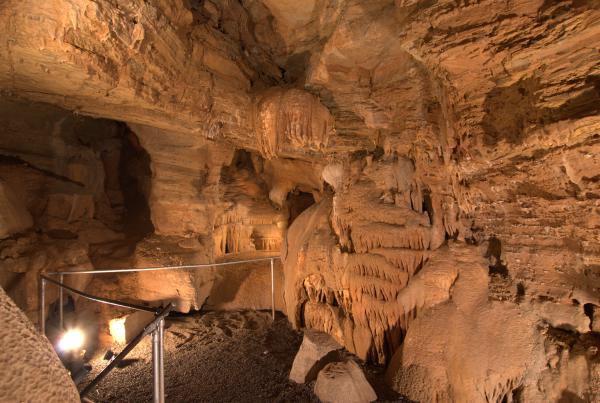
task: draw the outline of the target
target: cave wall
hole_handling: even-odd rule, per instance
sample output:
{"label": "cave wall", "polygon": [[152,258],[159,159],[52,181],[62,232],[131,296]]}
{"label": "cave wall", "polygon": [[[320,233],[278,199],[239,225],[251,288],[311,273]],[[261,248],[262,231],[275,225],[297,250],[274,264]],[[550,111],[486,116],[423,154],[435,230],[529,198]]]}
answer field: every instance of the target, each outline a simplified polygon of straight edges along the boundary
{"label": "cave wall", "polygon": [[[238,169],[235,165],[233,149],[201,139],[192,143],[182,135],[174,142],[175,133],[149,127],[81,116],[60,108],[41,103],[31,103],[7,96],[0,98],[0,121],[3,127],[0,142],[0,178],[2,189],[1,285],[33,321],[37,321],[38,274],[42,272],[110,267],[115,268],[208,263],[220,258],[225,259],[251,257],[258,253],[268,256],[278,253],[286,224],[281,212],[272,207],[261,185],[246,168]],[[157,304],[172,299],[182,312],[203,307],[210,295],[209,305],[215,309],[225,307],[266,309],[271,307],[271,296],[253,291],[270,285],[269,263],[223,269],[209,268],[205,270],[113,276],[88,276],[66,277],[67,284],[102,296],[120,298],[124,295],[137,300]],[[229,245],[241,245],[241,249],[222,250],[213,246],[222,244],[224,230],[229,233]],[[47,291],[47,305],[53,305],[58,294],[52,285]],[[281,285],[281,265],[276,261],[276,280]],[[282,292],[276,294],[276,306],[282,310]],[[82,300],[82,309],[98,310]],[[221,193],[225,187],[231,189],[226,195]]]}
{"label": "cave wall", "polygon": [[[44,104],[32,104],[3,96],[0,100],[0,121],[2,126],[0,138],[0,179],[6,204],[2,214],[11,220],[3,228],[0,243],[1,285],[31,319],[37,320],[37,274],[46,271],[92,268],[92,256],[99,247],[124,238],[122,222],[123,198],[119,187],[111,189],[109,177],[112,171],[117,171],[121,146],[120,127],[114,122],[77,116],[68,111]],[[89,277],[67,278],[68,284],[85,289]],[[49,288],[49,300],[56,298],[56,290]]]}
{"label": "cave wall", "polygon": [[[153,231],[138,239],[123,259],[134,265],[195,263],[282,253],[279,305],[294,326],[324,330],[361,358],[387,365],[390,385],[413,399],[429,401],[549,401],[572,397],[591,400],[598,396],[597,340],[600,318],[599,166],[600,11],[597,2],[573,0],[450,1],[393,0],[237,1],[167,2],[159,0],[121,5],[56,0],[42,4],[8,1],[0,5],[0,19],[8,44],[0,49],[0,87],[23,98],[55,104],[82,114],[120,120],[148,155],[150,173],[143,190]],[[139,275],[93,283],[94,289],[129,293],[152,302],[176,298],[182,312],[207,303],[227,307],[241,306],[266,279],[252,279],[258,269],[245,279],[216,280],[213,272],[152,277]],[[2,178],[0,233],[14,233],[39,224],[63,230],[50,209],[40,214],[17,203],[21,190]],[[16,156],[35,167],[81,182],[82,172],[48,158],[26,160],[29,144]],[[83,187],[95,197],[94,179],[88,176]],[[114,250],[99,262],[115,263]],[[227,288],[240,283],[239,299]],[[298,212],[295,196],[308,198]]]}

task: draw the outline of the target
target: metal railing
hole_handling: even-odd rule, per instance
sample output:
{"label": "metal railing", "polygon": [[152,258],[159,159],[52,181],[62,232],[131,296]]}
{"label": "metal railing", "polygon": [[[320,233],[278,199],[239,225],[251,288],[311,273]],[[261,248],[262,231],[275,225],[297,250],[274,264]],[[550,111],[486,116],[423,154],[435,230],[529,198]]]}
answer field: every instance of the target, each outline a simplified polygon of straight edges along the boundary
{"label": "metal railing", "polygon": [[96,387],[99,382],[133,350],[146,335],[152,334],[152,351],[153,373],[153,392],[154,402],[164,402],[164,349],[163,345],[164,333],[164,318],[169,314],[173,307],[171,303],[156,314],[156,318],[147,325],[117,356],[113,357],[107,366],[80,392],[80,397],[83,398]]}
{"label": "metal railing", "polygon": [[[144,336],[152,333],[153,386],[153,401],[164,403],[164,349],[163,345],[164,333],[164,319],[173,308],[172,302],[165,308],[157,309],[102,297],[92,295],[64,284],[64,275],[88,275],[158,271],[181,270],[209,268],[259,262],[270,261],[271,299],[271,307],[272,319],[275,320],[275,294],[274,261],[280,257],[268,257],[262,258],[207,264],[151,267],[141,268],[115,269],[84,270],[53,272],[48,272],[40,275],[39,300],[39,320],[40,332],[45,335],[46,331],[45,326],[46,319],[45,314],[45,305],[46,283],[50,283],[59,287],[59,328],[63,330],[64,324],[64,290],[68,291],[90,300],[110,305],[155,313],[156,317],[100,372],[96,378],[81,391],[80,396],[83,397],[88,393],[139,343]],[[58,281],[50,277],[55,275],[59,276]]]}

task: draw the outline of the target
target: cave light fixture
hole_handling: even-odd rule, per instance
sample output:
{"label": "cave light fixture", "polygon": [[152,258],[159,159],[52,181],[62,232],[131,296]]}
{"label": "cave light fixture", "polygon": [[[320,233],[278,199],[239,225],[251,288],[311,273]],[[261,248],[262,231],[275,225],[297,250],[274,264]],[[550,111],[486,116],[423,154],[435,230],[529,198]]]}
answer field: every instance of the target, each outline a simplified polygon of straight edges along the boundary
{"label": "cave light fixture", "polygon": [[85,338],[84,334],[81,330],[76,328],[73,328],[66,331],[61,337],[58,343],[58,347],[61,351],[66,352],[71,352],[80,350],[84,343]]}

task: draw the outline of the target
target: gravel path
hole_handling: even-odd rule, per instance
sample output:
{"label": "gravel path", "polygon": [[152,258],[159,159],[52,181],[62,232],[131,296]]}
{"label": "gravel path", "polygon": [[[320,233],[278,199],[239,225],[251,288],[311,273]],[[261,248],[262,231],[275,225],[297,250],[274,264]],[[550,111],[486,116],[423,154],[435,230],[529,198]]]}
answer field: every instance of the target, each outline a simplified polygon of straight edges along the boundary
{"label": "gravel path", "polygon": [[[289,371],[303,335],[291,329],[285,317],[279,316],[273,324],[267,312],[241,311],[227,312],[213,312],[168,318],[165,336],[165,386],[166,402],[318,402],[312,391],[312,385],[298,385],[288,380]],[[129,355],[127,365],[112,371],[89,397],[97,402],[150,402],[152,398],[152,381],[150,337],[146,337]],[[106,364],[101,356],[91,361],[93,368],[88,380],[97,374]],[[119,351],[123,348],[115,346],[113,351]]]}

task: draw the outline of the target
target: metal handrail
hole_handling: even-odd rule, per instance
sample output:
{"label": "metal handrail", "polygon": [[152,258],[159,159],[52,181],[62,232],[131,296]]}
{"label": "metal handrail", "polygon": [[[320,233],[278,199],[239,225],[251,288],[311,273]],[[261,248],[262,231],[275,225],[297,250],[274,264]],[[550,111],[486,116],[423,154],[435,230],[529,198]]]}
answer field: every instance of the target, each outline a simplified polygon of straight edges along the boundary
{"label": "metal handrail", "polygon": [[[171,302],[167,307],[163,308],[151,322],[147,325],[136,336],[117,356],[113,357],[107,366],[80,392],[80,398],[85,397],[107,374],[124,359],[128,353],[132,351],[147,334],[152,334],[153,338],[153,371],[155,375],[154,390],[155,402],[157,396],[163,396],[164,402],[164,386],[163,357],[162,335],[164,323],[164,319],[170,312],[174,308]],[[158,353],[161,356],[157,357]]]}
{"label": "metal handrail", "polygon": [[138,305],[124,302],[101,297],[95,296],[84,292],[69,286],[63,283],[48,277],[40,273],[40,278],[45,281],[49,282],[67,290],[71,292],[79,295],[87,299],[98,302],[104,303],[110,305],[126,308],[155,313],[158,311],[153,308]]}
{"label": "metal handrail", "polygon": [[184,265],[172,266],[164,266],[154,267],[138,268],[116,269],[108,269],[88,270],[72,271],[46,272],[46,274],[53,275],[62,275],[85,274],[96,274],[119,273],[154,271],[175,270],[184,269],[207,268],[225,266],[234,265],[244,263],[249,263],[265,261],[272,261],[276,259],[280,259],[279,255],[270,257],[226,262],[207,264]]}
{"label": "metal handrail", "polygon": [[[182,265],[172,266],[164,266],[140,268],[114,269],[84,270],[68,271],[50,272],[46,272],[47,275],[59,275],[60,283],[64,285],[63,280],[65,275],[71,275],[125,273],[153,271],[163,271],[187,269],[196,269],[216,267],[236,265],[238,264],[270,261],[271,279],[271,303],[272,319],[275,320],[275,298],[274,275],[274,259],[280,259],[279,255],[270,257],[242,260],[208,264]],[[62,285],[59,289],[59,326],[62,327],[64,322],[63,301],[63,292]],[[40,274],[41,280],[40,299],[43,298],[45,291],[45,282],[48,278]],[[40,305],[40,327],[44,334],[44,325],[43,320],[44,306]],[[131,306],[124,306],[134,309],[141,309],[132,304],[120,303]],[[83,292],[70,290],[85,297]],[[100,297],[95,297],[95,299],[90,299],[102,302]],[[147,310],[144,306],[141,310]],[[111,305],[120,305],[114,303]],[[69,288],[65,285],[64,288]],[[58,283],[51,281],[55,284]]]}
{"label": "metal handrail", "polygon": [[[152,308],[92,295],[64,284],[64,275],[71,275],[121,273],[191,269],[207,268],[265,261],[270,261],[272,319],[275,321],[274,261],[279,256],[208,264],[151,267],[143,268],[86,270],[52,272],[40,273],[39,301],[40,309],[39,319],[41,333],[45,335],[45,293],[46,281],[59,286],[59,327],[63,327],[64,314],[63,309],[63,288],[90,300],[115,306],[156,313],[157,317],[131,342],[125,348],[113,361],[120,360],[134,348],[145,335],[152,333],[153,356],[154,402],[164,403],[164,388],[163,341],[164,319],[169,313],[173,307],[172,303],[160,311]],[[119,362],[112,362],[80,393],[81,398],[88,393]],[[46,275],[59,275],[58,281],[51,278]]]}

